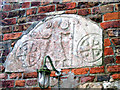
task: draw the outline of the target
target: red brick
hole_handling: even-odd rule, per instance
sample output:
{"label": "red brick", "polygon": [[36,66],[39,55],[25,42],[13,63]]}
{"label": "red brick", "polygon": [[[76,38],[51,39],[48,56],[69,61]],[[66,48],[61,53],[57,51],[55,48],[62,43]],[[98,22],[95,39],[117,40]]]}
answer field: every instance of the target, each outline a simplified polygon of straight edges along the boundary
{"label": "red brick", "polygon": [[119,28],[120,26],[120,20],[118,21],[112,21],[100,23],[100,24],[103,29],[114,28]]}
{"label": "red brick", "polygon": [[111,44],[111,43],[109,39],[110,38],[106,38],[105,40],[104,38],[104,44],[105,48],[106,46],[110,46]]}
{"label": "red brick", "polygon": [[89,81],[89,82],[93,82],[95,77],[96,76],[85,76],[87,77],[84,76],[82,77],[81,78],[81,83],[85,83]]}
{"label": "red brick", "polygon": [[116,63],[120,64],[120,56],[116,56]]}
{"label": "red brick", "polygon": [[51,6],[47,6],[39,7],[38,9],[38,13],[42,13],[51,12],[55,11],[55,5],[49,5]]}
{"label": "red brick", "polygon": [[8,26],[6,27],[2,27],[2,33],[8,33],[12,32],[12,26]]}
{"label": "red brick", "polygon": [[7,74],[5,73],[1,73],[0,75],[0,79],[7,79]]}
{"label": "red brick", "polygon": [[12,79],[16,79],[17,78],[18,79],[22,77],[22,73],[12,73],[9,78]]}
{"label": "red brick", "polygon": [[63,69],[60,71],[66,74],[68,74],[69,71],[70,73],[70,69]]}
{"label": "red brick", "polygon": [[79,68],[77,69],[72,69],[72,72],[76,75],[87,74],[89,70],[89,68]]}
{"label": "red brick", "polygon": [[79,9],[78,11],[78,15],[87,15],[91,13],[90,9]]}
{"label": "red brick", "polygon": [[22,8],[29,8],[30,4],[30,2],[26,2],[22,3]]}
{"label": "red brick", "polygon": [[77,12],[77,10],[68,10],[64,12],[67,14],[76,14]]}
{"label": "red brick", "polygon": [[120,79],[120,74],[113,74],[112,77],[114,79]]}
{"label": "red brick", "polygon": [[24,24],[22,25],[17,25],[13,27],[13,31],[15,32],[20,31],[24,31],[28,29],[31,24]]}
{"label": "red brick", "polygon": [[15,84],[16,88],[18,85],[18,87],[22,87],[25,86],[25,80],[16,80]]}
{"label": "red brick", "polygon": [[16,18],[10,18],[12,19],[7,19],[1,20],[3,26],[4,25],[11,25],[16,24]]}
{"label": "red brick", "polygon": [[108,72],[120,72],[120,65],[116,65],[112,66],[108,66],[107,69]]}
{"label": "red brick", "polygon": [[56,76],[55,71],[52,71],[50,75],[50,77],[52,77]]}
{"label": "red brick", "polygon": [[26,84],[29,86],[33,86],[37,85],[38,81],[37,83],[37,80],[27,80]]}
{"label": "red brick", "polygon": [[37,8],[31,8],[33,9],[29,9],[26,11],[26,15],[29,15],[36,14],[36,12]]}
{"label": "red brick", "polygon": [[30,73],[24,73],[24,77],[25,79],[28,78],[37,78],[37,72],[32,72]]}
{"label": "red brick", "polygon": [[75,2],[71,2],[71,3],[59,4],[57,4],[56,10],[58,11],[63,10],[74,9],[76,7],[76,3]]}
{"label": "red brick", "polygon": [[31,6],[39,6],[40,4],[40,2],[31,2]]}
{"label": "red brick", "polygon": [[29,16],[28,18],[28,22],[39,21],[45,18],[47,16],[45,15],[32,15],[34,16]]}
{"label": "red brick", "polygon": [[4,80],[6,81],[1,81],[0,88],[10,88],[14,87],[14,80]]}
{"label": "red brick", "polygon": [[14,33],[8,34],[4,34],[4,36],[3,40],[6,40],[17,39],[22,35],[22,32],[18,33]]}
{"label": "red brick", "polygon": [[113,39],[112,40],[113,43],[116,47],[116,45],[120,45],[120,38],[115,38]]}
{"label": "red brick", "polygon": [[5,19],[7,17],[7,13],[5,12],[1,12],[0,15],[0,19]]}
{"label": "red brick", "polygon": [[107,55],[114,55],[114,53],[112,47],[108,47],[104,48],[104,53],[105,57]]}
{"label": "red brick", "polygon": [[4,5],[3,7],[3,11],[10,11],[12,6],[10,5]]}
{"label": "red brick", "polygon": [[106,57],[104,60],[104,64],[106,65],[107,64],[114,63],[114,58],[112,57]]}
{"label": "red brick", "polygon": [[92,74],[97,73],[104,73],[104,66],[99,66],[101,67],[94,67],[90,69],[90,73]]}
{"label": "red brick", "polygon": [[120,12],[114,12],[112,13],[107,13],[103,16],[105,21],[109,20],[120,19]]}

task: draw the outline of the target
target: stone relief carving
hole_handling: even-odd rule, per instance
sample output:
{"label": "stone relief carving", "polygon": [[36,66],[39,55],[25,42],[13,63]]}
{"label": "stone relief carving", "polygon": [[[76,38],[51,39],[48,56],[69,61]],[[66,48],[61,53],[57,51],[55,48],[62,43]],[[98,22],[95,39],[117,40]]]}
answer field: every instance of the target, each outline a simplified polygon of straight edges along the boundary
{"label": "stone relief carving", "polygon": [[[53,61],[53,65],[54,64],[56,68],[65,68],[78,67],[85,66],[100,65],[102,62],[102,30],[94,23],[89,20],[77,15],[56,15],[58,16],[53,16],[46,18],[46,20],[39,22],[28,34],[24,35],[23,36],[16,44],[14,48],[10,54],[8,56],[6,61],[4,65],[6,68],[6,72],[17,72],[30,71],[34,71],[39,68],[41,67],[44,56],[49,55]],[[51,68],[48,61],[47,65],[50,69]]]}

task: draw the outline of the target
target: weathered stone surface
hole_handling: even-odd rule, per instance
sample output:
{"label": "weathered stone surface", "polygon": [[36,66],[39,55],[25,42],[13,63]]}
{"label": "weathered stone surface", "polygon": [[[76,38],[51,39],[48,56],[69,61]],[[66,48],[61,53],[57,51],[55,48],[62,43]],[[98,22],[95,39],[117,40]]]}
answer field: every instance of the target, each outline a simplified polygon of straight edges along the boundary
{"label": "weathered stone surface", "polygon": [[[101,65],[102,63],[102,29],[90,20],[77,15],[72,15],[74,14],[70,15],[62,15],[52,16],[47,18],[43,21],[39,22],[28,34],[24,35],[23,36],[15,45],[13,50],[12,51],[8,56],[6,62],[5,62],[6,72],[15,72],[32,71],[36,71],[36,69],[40,68],[42,64],[44,56],[49,55],[51,58],[55,67],[58,68],[79,67],[86,66]],[[51,66],[49,64],[49,62],[46,62],[48,63],[47,66]]]}

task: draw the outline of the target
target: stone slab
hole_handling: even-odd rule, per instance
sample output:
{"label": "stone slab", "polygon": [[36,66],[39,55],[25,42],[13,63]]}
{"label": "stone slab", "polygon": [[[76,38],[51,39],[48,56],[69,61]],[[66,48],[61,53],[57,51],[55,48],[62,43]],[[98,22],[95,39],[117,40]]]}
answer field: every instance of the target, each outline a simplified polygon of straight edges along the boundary
{"label": "stone slab", "polygon": [[[73,68],[86,66],[101,65],[102,63],[102,29],[95,23],[90,20],[83,17],[81,16],[68,14],[66,15],[61,15],[51,16],[47,18],[43,21],[41,21],[27,34],[22,36],[22,38],[18,40],[14,47],[12,51],[8,56],[6,61],[4,64],[6,73],[7,72],[18,72],[31,71],[35,71],[41,67],[43,63],[43,58],[47,55],[49,55],[51,58],[55,67],[58,68]],[[50,64],[47,60],[47,65],[50,69],[51,68]]]}

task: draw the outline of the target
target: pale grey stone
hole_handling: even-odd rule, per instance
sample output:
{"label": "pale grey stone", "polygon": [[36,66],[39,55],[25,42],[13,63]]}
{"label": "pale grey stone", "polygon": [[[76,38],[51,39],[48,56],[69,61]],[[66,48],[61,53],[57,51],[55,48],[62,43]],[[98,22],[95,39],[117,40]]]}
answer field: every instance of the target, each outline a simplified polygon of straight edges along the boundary
{"label": "pale grey stone", "polygon": [[[6,61],[4,65],[6,69],[4,70],[7,72],[14,72],[35,71],[41,67],[43,62],[43,58],[47,55],[49,55],[51,58],[56,69],[57,68],[73,68],[86,66],[101,65],[102,63],[102,29],[95,23],[90,20],[85,18],[81,16],[70,14],[64,15],[59,15],[47,17],[44,21],[40,21],[30,32],[25,35],[23,35],[21,39],[17,41],[12,51],[8,56]],[[51,66],[49,62],[47,60],[47,65],[51,70]]]}

